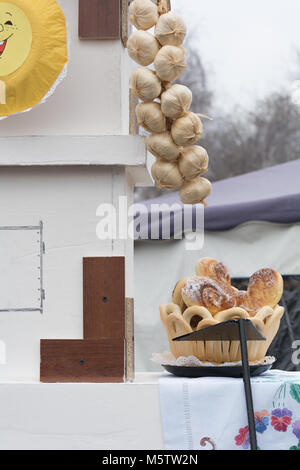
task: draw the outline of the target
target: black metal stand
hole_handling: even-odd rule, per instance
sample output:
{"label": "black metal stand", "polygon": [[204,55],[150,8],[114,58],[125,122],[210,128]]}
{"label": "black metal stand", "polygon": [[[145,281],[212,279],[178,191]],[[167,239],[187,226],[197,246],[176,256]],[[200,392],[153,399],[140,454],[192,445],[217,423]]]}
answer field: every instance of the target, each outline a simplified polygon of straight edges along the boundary
{"label": "black metal stand", "polygon": [[249,431],[249,435],[251,450],[257,450],[257,438],[256,433],[254,412],[252,391],[251,387],[250,372],[248,357],[247,340],[244,322],[244,320],[240,318],[239,323],[240,341],[242,364],[244,385],[246,401],[248,419]]}
{"label": "black metal stand", "polygon": [[[249,430],[249,437],[251,450],[257,450],[257,441],[254,412],[252,391],[251,387],[250,370],[248,356],[247,341],[262,341],[266,339],[250,320],[240,319],[236,320],[231,320],[212,326],[194,332],[174,339],[173,341],[240,341],[242,364],[243,378],[247,410]],[[220,368],[221,373],[222,368]]]}

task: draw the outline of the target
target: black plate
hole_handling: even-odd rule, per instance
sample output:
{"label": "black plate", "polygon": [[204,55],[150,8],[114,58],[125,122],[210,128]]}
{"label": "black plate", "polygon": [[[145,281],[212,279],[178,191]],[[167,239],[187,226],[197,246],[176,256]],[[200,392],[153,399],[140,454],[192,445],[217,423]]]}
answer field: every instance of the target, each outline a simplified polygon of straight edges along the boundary
{"label": "black plate", "polygon": [[[194,378],[201,377],[225,377],[242,378],[243,376],[242,367],[240,366],[208,367],[203,366],[193,367],[189,367],[169,365],[162,365],[165,369],[165,370],[174,375],[180,377]],[[272,368],[272,364],[268,364],[264,365],[250,365],[250,373],[251,377],[258,376]]]}

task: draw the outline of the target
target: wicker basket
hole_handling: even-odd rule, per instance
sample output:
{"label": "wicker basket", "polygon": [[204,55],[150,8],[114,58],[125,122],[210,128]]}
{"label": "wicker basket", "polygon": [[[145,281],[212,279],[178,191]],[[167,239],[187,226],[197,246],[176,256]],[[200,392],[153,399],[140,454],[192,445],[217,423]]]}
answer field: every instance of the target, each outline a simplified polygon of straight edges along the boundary
{"label": "wicker basket", "polygon": [[166,329],[172,354],[177,358],[181,356],[187,357],[194,356],[203,362],[207,362],[215,364],[221,364],[227,362],[237,362],[241,360],[240,345],[238,341],[205,341],[183,342],[172,342],[174,338],[232,319],[242,318],[246,319],[250,319],[266,338],[266,341],[254,341],[248,342],[248,348],[249,362],[254,363],[262,360],[266,355],[268,349],[278,331],[281,319],[284,313],[284,308],[278,305],[274,309],[268,306],[264,307],[252,318],[245,309],[236,307],[220,312],[213,316],[206,308],[198,306],[187,308],[183,313],[177,304],[170,303],[165,305],[160,306],[161,319]]}

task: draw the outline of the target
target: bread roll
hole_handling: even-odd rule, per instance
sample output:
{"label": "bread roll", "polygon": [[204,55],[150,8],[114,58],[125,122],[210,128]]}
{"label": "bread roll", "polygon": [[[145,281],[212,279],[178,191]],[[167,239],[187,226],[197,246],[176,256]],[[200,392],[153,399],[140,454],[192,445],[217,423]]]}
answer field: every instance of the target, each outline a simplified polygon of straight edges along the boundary
{"label": "bread roll", "polygon": [[184,178],[188,180],[191,180],[200,175],[204,174],[208,169],[209,158],[207,152],[203,147],[199,146],[190,146],[184,148],[181,153],[179,160],[179,169]]}
{"label": "bread roll", "polygon": [[143,66],[147,66],[151,64],[154,60],[160,48],[159,44],[153,35],[148,32],[144,31],[137,31],[132,34],[128,40],[127,45],[129,55],[134,61]]}
{"label": "bread roll", "polygon": [[192,94],[191,90],[187,87],[179,84],[175,84],[169,88],[162,94],[161,99],[161,104],[162,110],[165,115],[171,119],[175,120],[183,116],[190,108],[192,101]]}
{"label": "bread roll", "polygon": [[166,45],[179,46],[183,43],[185,38],[187,30],[186,26],[182,18],[178,13],[168,12],[160,17],[157,23],[155,31],[155,36],[162,46]]}
{"label": "bread roll", "polygon": [[257,310],[265,306],[269,306],[274,309],[279,302],[282,297],[283,293],[283,279],[281,275],[276,271],[270,268],[266,268],[258,271],[254,273],[251,277],[249,281],[248,290],[248,294],[252,305]]}
{"label": "bread roll", "polygon": [[147,30],[153,27],[157,22],[159,17],[158,12],[157,6],[150,0],[134,0],[129,7],[129,18],[131,23],[139,30]]}
{"label": "bread roll", "polygon": [[130,87],[135,95],[141,100],[145,102],[150,102],[157,98],[161,94],[162,88],[161,82],[157,76],[152,70],[145,68],[137,68],[132,74],[130,80]]}
{"label": "bread roll", "polygon": [[212,187],[210,182],[206,178],[198,177],[193,180],[184,182],[179,192],[180,200],[185,204],[194,204],[203,203],[206,197],[210,195]]}
{"label": "bread roll", "polygon": [[177,79],[182,74],[186,67],[186,52],[183,47],[169,46],[163,46],[157,54],[154,61],[154,65],[158,76],[162,81],[171,82]]}

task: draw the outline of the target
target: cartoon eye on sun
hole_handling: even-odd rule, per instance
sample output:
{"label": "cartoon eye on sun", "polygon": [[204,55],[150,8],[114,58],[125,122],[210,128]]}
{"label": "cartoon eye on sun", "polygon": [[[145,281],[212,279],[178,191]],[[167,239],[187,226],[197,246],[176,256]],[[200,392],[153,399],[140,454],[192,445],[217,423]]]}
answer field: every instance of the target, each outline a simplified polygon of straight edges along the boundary
{"label": "cartoon eye on sun", "polygon": [[32,28],[28,17],[22,9],[10,2],[0,2],[0,76],[11,74],[23,65],[27,58],[30,52],[32,43]]}
{"label": "cartoon eye on sun", "polygon": [[[7,45],[7,41],[12,37],[14,33],[10,33],[11,27],[13,24],[12,20],[9,19],[1,23],[1,18],[0,21],[0,59],[3,54],[5,50]],[[9,34],[6,38],[2,39],[1,37],[3,32],[4,35],[5,33]],[[5,15],[8,15],[12,17],[12,14],[9,12],[5,12]]]}

